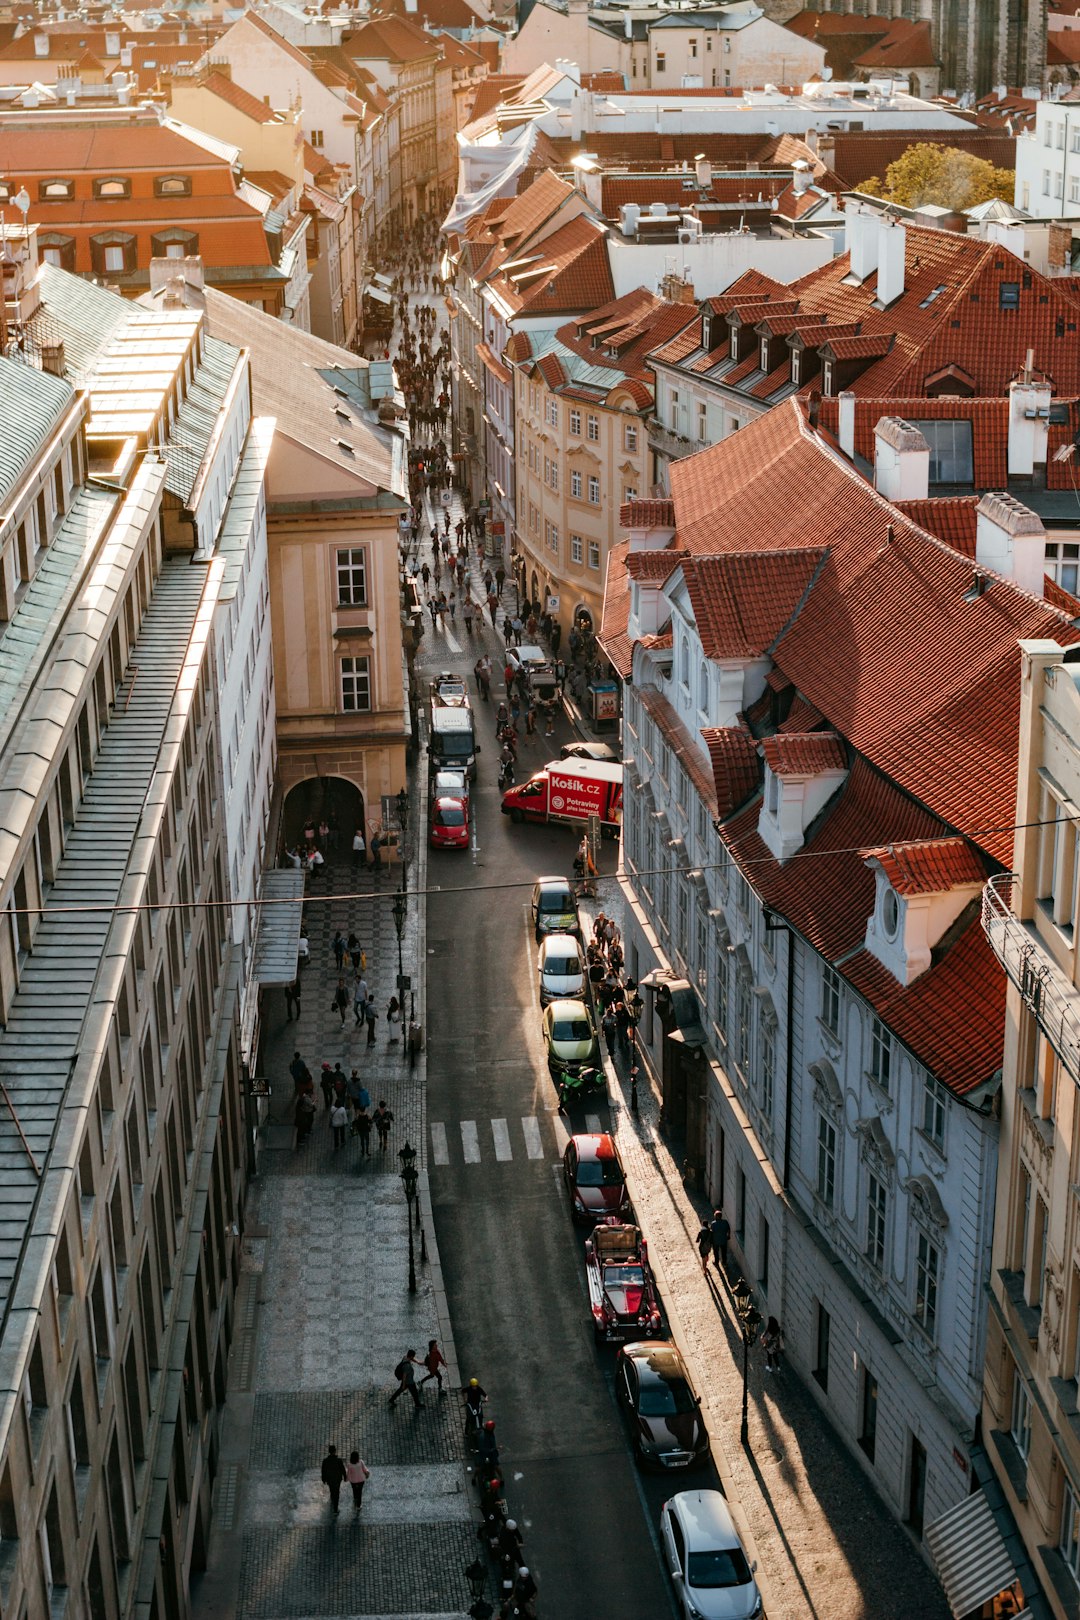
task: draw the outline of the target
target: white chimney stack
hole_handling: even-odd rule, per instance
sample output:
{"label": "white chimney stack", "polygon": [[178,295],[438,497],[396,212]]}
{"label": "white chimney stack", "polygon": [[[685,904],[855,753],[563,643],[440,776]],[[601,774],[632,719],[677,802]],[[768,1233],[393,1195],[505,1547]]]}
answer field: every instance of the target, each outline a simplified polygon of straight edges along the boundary
{"label": "white chimney stack", "polygon": [[795,160],[792,166],[794,192],[798,195],[804,194],[810,187],[812,178],[809,164],[804,160]]}
{"label": "white chimney stack", "polygon": [[1038,597],[1044,596],[1046,530],[1037,514],[1006,492],[986,493],[977,506],[976,553],[977,563],[1013,579],[1017,585]]}
{"label": "white chimney stack", "polygon": [[894,502],[926,499],[928,495],[930,450],[924,435],[915,427],[898,417],[882,417],[875,427],[875,488],[888,500]]}
{"label": "white chimney stack", "polygon": [[884,307],[888,307],[903,293],[905,282],[906,228],[897,221],[883,217],[878,223],[877,301]]}
{"label": "white chimney stack", "polygon": [[878,217],[872,212],[863,210],[849,199],[845,207],[845,249],[850,255],[851,272],[861,283],[877,269],[878,251]]}
{"label": "white chimney stack", "polygon": [[1009,390],[1010,406],[1008,436],[1008,472],[1010,477],[1031,477],[1037,466],[1045,466],[1047,459],[1049,415],[1051,396],[1050,383],[1029,381],[1026,377],[1011,383]]}
{"label": "white chimney stack", "polygon": [[845,390],[838,394],[838,439],[841,450],[849,459],[854,459],[855,451],[855,413],[856,397],[853,391]]}
{"label": "white chimney stack", "polygon": [[697,154],[694,159],[697,184],[702,190],[709,190],[712,183],[712,173],[711,162],[705,154]]}

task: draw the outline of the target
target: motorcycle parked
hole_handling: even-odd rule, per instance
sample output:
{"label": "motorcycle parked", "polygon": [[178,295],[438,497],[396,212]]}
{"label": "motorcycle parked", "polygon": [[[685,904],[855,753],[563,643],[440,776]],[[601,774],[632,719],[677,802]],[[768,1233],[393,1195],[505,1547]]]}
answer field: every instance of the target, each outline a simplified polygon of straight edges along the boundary
{"label": "motorcycle parked", "polygon": [[605,1076],[602,1070],[590,1065],[574,1069],[563,1069],[555,1079],[559,1111],[566,1112],[568,1104],[583,1102],[591,1095],[597,1093],[606,1093],[607,1085]]}

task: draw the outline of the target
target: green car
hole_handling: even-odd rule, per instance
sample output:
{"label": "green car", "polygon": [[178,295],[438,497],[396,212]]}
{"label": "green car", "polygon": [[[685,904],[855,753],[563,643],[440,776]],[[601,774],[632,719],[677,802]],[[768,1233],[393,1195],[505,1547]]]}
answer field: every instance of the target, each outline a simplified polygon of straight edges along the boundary
{"label": "green car", "polygon": [[569,882],[561,876],[546,876],[535,880],[531,905],[535,937],[537,943],[546,935],[554,933],[570,933],[580,937],[580,927],[576,903]]}

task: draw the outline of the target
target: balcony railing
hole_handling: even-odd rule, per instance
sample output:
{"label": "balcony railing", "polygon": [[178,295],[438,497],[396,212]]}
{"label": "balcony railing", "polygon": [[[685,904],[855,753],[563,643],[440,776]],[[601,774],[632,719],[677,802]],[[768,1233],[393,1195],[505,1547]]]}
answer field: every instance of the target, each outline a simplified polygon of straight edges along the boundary
{"label": "balcony railing", "polygon": [[1008,976],[1035,1017],[1039,1026],[1076,1082],[1080,1084],[1080,993],[1052,959],[1032,926],[1020,920],[1010,908],[1015,875],[1006,873],[991,879],[983,889],[982,926],[990,944]]}
{"label": "balcony railing", "polygon": [[673,460],[680,459],[706,447],[705,443],[693,440],[666,427],[656,418],[650,418],[647,423],[647,437],[651,449]]}

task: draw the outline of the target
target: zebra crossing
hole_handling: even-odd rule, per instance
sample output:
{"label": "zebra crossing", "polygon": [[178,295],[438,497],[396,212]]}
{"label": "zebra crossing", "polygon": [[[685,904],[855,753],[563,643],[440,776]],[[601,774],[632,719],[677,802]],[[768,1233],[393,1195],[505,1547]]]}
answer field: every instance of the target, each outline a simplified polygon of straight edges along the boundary
{"label": "zebra crossing", "polygon": [[[516,1157],[536,1161],[561,1158],[572,1130],[563,1117],[554,1112],[541,1115],[522,1116],[518,1119],[494,1118],[487,1121],[463,1120],[453,1124],[430,1122],[431,1164],[436,1167],[449,1166],[452,1161],[473,1164],[488,1162],[512,1162]],[[589,1133],[599,1133],[605,1129],[598,1114],[587,1114],[582,1128]]]}

